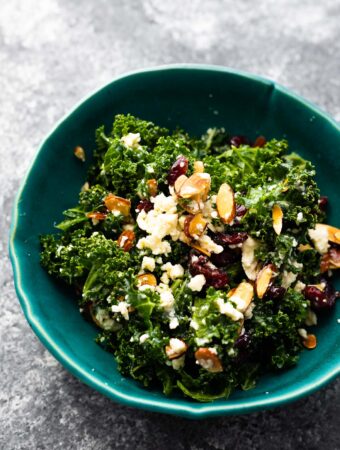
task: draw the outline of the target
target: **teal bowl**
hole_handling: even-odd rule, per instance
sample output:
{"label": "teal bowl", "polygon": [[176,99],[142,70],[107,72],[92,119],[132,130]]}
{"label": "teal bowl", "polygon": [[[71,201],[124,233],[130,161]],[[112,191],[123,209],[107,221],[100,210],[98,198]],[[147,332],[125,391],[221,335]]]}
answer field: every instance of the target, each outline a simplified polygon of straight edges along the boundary
{"label": "teal bowl", "polygon": [[158,412],[180,415],[192,418],[247,413],[286,404],[318,389],[337,376],[340,371],[340,325],[337,320],[340,316],[340,301],[332,313],[322,319],[316,330],[319,345],[315,351],[304,351],[297,366],[278,374],[271,374],[262,378],[255,389],[246,392],[236,391],[228,400],[218,400],[208,404],[199,404],[180,396],[167,398],[159,391],[146,389],[132,380],[122,377],[117,370],[114,358],[95,343],[94,338],[97,332],[94,326],[84,321],[79,313],[76,301],[65,287],[55,282],[39,265],[39,235],[54,232],[54,224],[62,220],[62,212],[76,203],[80,187],[85,181],[87,167],[91,158],[84,165],[74,158],[72,150],[76,145],[84,146],[89,157],[94,146],[94,131],[101,123],[110,128],[115,113],[130,113],[170,128],[179,126],[195,135],[200,135],[210,126],[224,127],[234,134],[242,134],[253,138],[261,134],[269,138],[286,138],[294,151],[311,160],[317,166],[317,179],[323,195],[329,195],[330,205],[329,223],[340,226],[340,209],[335,210],[339,200],[340,148],[340,128],[333,120],[310,103],[271,81],[252,75],[221,67],[190,65],[178,65],[144,70],[119,77],[84,100],[59,122],[43,142],[19,192],[14,206],[10,242],[10,253],[14,271],[15,286],[24,313],[32,329],[46,347],[71,373],[90,386],[117,402]]}

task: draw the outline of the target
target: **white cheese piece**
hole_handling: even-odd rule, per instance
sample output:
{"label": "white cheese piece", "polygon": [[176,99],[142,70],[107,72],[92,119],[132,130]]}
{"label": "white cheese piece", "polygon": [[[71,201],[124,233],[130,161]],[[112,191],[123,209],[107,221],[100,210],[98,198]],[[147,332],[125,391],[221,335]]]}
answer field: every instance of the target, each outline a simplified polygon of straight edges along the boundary
{"label": "white cheese piece", "polygon": [[217,244],[207,235],[203,235],[198,241],[200,247],[205,250],[211,253],[215,253],[218,254],[222,252],[223,251],[223,247],[222,246]]}
{"label": "white cheese piece", "polygon": [[100,308],[96,308],[95,311],[95,318],[96,320],[104,330],[112,330],[115,326],[115,322],[109,315],[106,309]]}
{"label": "white cheese piece", "polygon": [[169,328],[171,329],[175,329],[179,326],[179,322],[177,317],[172,317],[170,320],[169,324]]}
{"label": "white cheese piece", "polygon": [[317,325],[317,317],[315,313],[315,312],[310,309],[308,309],[307,314],[307,316],[305,320],[305,324],[308,326],[313,326]]}
{"label": "white cheese piece", "polygon": [[229,317],[234,321],[237,321],[244,318],[243,314],[235,308],[232,304],[228,302],[223,302],[225,301],[221,298],[216,299],[216,303],[221,314],[224,314]]}
{"label": "white cheese piece", "polygon": [[147,270],[151,272],[153,272],[155,268],[155,265],[156,263],[154,258],[146,256],[144,256],[142,262],[141,270]]}
{"label": "white cheese piece", "polygon": [[251,302],[248,307],[244,313],[244,319],[247,320],[252,318],[253,316],[253,311],[255,307],[256,306],[254,302]]}
{"label": "white cheese piece", "polygon": [[329,248],[328,235],[327,229],[323,227],[320,227],[316,229],[310,229],[309,228],[308,233],[311,239],[312,240],[316,250],[321,254],[326,254]]}
{"label": "white cheese piece", "polygon": [[169,262],[168,262],[162,266],[161,269],[166,272],[169,278],[173,280],[177,279],[178,278],[182,278],[184,275],[184,269],[182,265],[180,264],[176,264],[174,265]]}
{"label": "white cheese piece", "polygon": [[112,312],[122,314],[125,320],[129,320],[129,316],[128,307],[131,306],[127,303],[128,302],[122,301],[117,304],[118,305],[113,305],[111,308]]}
{"label": "white cheese piece", "polygon": [[241,257],[242,266],[249,280],[255,280],[257,275],[259,271],[258,262],[255,256],[255,250],[259,247],[259,243],[254,239],[249,236],[242,246],[242,259]]}
{"label": "white cheese piece", "polygon": [[122,137],[120,141],[126,147],[135,149],[139,147],[140,139],[141,141],[140,133],[128,133],[128,134]]}
{"label": "white cheese piece", "polygon": [[172,293],[170,289],[169,290],[165,290],[160,293],[160,304],[163,309],[167,312],[169,313],[172,311],[175,301],[175,300]]}
{"label": "white cheese piece", "polygon": [[294,287],[294,291],[301,293],[305,288],[306,286],[306,284],[300,281],[297,281],[296,285]]}
{"label": "white cheese piece", "polygon": [[195,320],[191,320],[189,325],[191,325],[189,326],[195,330],[198,330],[199,329],[199,325]]}
{"label": "white cheese piece", "polygon": [[307,331],[303,328],[299,328],[298,331],[299,335],[304,339],[307,339]]}
{"label": "white cheese piece", "polygon": [[298,275],[298,274],[284,270],[282,274],[282,288],[283,286],[286,290],[288,288],[295,282]]}
{"label": "white cheese piece", "polygon": [[143,334],[142,334],[139,339],[140,344],[142,344],[149,338],[149,334],[147,333]]}
{"label": "white cheese piece", "polygon": [[193,277],[192,277],[187,286],[187,287],[193,291],[197,291],[197,292],[201,291],[203,287],[206,282],[205,276],[202,274],[200,274]]}
{"label": "white cheese piece", "polygon": [[297,215],[297,217],[296,221],[299,223],[301,223],[304,219],[303,213],[301,212],[300,211]]}

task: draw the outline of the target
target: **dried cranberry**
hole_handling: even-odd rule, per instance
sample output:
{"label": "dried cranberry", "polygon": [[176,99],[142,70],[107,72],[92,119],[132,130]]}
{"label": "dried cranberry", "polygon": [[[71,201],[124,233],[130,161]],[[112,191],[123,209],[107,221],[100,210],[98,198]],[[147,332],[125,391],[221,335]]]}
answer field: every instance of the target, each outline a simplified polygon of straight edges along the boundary
{"label": "dried cranberry", "polygon": [[216,233],[213,238],[218,244],[223,245],[236,245],[242,243],[248,238],[248,234],[245,232],[240,231],[240,232],[231,233],[231,234],[220,233]]}
{"label": "dried cranberry", "polygon": [[233,263],[237,260],[239,256],[238,252],[236,252],[233,250],[226,248],[228,249],[224,249],[221,253],[217,254],[213,254],[211,255],[211,259],[212,263],[218,267],[221,267],[229,265]]}
{"label": "dried cranberry", "polygon": [[247,208],[243,205],[236,205],[236,217],[242,217],[246,214],[247,210]]}
{"label": "dried cranberry", "polygon": [[254,142],[253,145],[253,147],[263,147],[266,143],[267,142],[265,137],[263,136],[258,136]]}
{"label": "dried cranberry", "polygon": [[150,200],[146,199],[142,199],[138,204],[136,208],[137,211],[139,212],[143,210],[146,212],[147,212],[153,209],[153,204]]}
{"label": "dried cranberry", "polygon": [[244,350],[244,349],[248,348],[251,342],[251,338],[250,334],[246,332],[239,336],[234,345],[235,345],[236,348]]}
{"label": "dried cranberry", "polygon": [[328,203],[328,197],[326,196],[320,196],[318,203],[319,207],[322,211],[325,211],[327,207]]}
{"label": "dried cranberry", "polygon": [[267,290],[264,296],[265,299],[277,300],[281,300],[284,296],[286,292],[286,289],[283,287],[282,286],[270,285]]}
{"label": "dried cranberry", "polygon": [[230,142],[229,140],[230,145],[237,147],[238,147],[242,145],[248,145],[249,143],[248,139],[245,137],[241,135],[239,135],[231,137]]}
{"label": "dried cranberry", "polygon": [[305,298],[311,302],[311,308],[317,311],[330,309],[334,306],[336,298],[336,294],[333,287],[326,285],[325,291],[322,291],[315,286],[311,285],[307,285],[304,290],[304,294]]}
{"label": "dried cranberry", "polygon": [[183,156],[180,156],[174,163],[171,168],[168,175],[167,179],[169,186],[173,186],[178,177],[187,173],[188,167],[188,159]]}
{"label": "dried cranberry", "polygon": [[217,289],[224,287],[228,282],[228,278],[227,274],[210,262],[207,256],[202,255],[198,256],[193,252],[190,257],[189,265],[189,269],[190,273],[194,276],[200,274],[204,274],[207,286],[212,286]]}

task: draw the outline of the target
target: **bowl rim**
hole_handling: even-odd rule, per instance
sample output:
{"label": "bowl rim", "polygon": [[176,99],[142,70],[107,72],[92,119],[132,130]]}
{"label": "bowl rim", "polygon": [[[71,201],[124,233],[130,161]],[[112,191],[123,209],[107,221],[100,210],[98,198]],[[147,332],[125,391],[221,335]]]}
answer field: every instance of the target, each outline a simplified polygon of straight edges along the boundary
{"label": "bowl rim", "polygon": [[10,229],[9,244],[9,253],[13,271],[15,289],[25,316],[32,329],[41,342],[60,363],[70,372],[83,382],[113,400],[131,407],[136,407],[152,411],[178,415],[190,418],[202,418],[221,415],[231,415],[248,413],[280,406],[295,401],[316,391],[340,375],[340,362],[328,369],[325,366],[323,375],[311,382],[299,388],[291,388],[287,393],[279,395],[271,395],[261,400],[256,399],[248,401],[244,399],[239,399],[239,404],[199,403],[177,404],[175,399],[170,403],[164,404],[162,400],[142,398],[135,394],[128,395],[121,392],[99,379],[95,375],[88,372],[61,348],[54,341],[32,310],[30,298],[23,289],[21,281],[22,277],[20,258],[17,253],[17,246],[21,242],[16,240],[16,234],[19,223],[19,208],[20,200],[31,172],[50,136],[74,113],[94,96],[107,88],[123,79],[150,72],[181,71],[206,71],[227,73],[263,84],[269,84],[272,88],[295,100],[327,121],[340,134],[340,124],[314,104],[294,92],[267,78],[244,71],[217,65],[182,63],[156,66],[128,72],[113,78],[112,80],[99,88],[95,89],[78,101],[74,107],[66,113],[46,135],[42,140],[35,155],[32,160],[23,179],[13,204]]}

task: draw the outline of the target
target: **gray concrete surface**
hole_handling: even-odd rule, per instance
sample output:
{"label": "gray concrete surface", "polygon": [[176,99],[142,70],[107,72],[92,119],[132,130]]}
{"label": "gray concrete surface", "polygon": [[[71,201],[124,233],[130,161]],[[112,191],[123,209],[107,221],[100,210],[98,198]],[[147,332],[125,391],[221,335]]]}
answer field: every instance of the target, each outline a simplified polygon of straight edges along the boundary
{"label": "gray concrete surface", "polygon": [[193,449],[340,449],[340,382],[335,382],[319,392],[286,408],[239,417],[232,417],[196,422],[139,411],[115,404],[82,384],[65,371],[43,347],[28,326],[20,309],[13,287],[12,274],[7,253],[7,237],[10,221],[10,211],[14,196],[40,141],[56,121],[87,93],[125,71],[155,65],[179,62],[196,62],[226,65],[271,77],[315,102],[340,121],[340,2],[332,0],[315,1],[311,0],[250,1],[186,0],[71,0],[0,0],[0,306],[0,448],[5,450],[20,449]]}

